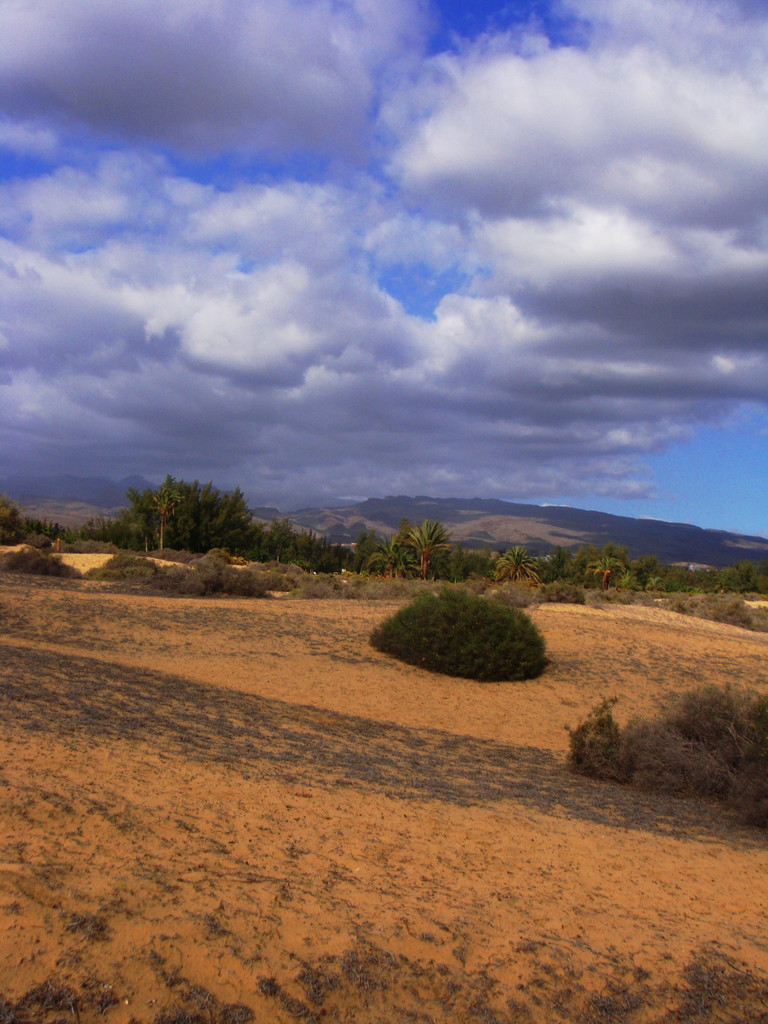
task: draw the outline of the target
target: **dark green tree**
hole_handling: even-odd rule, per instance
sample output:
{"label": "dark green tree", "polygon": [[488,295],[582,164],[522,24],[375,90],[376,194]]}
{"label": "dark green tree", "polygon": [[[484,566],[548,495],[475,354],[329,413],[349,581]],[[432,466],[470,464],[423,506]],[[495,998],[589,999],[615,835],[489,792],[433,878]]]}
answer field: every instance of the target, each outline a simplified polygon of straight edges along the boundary
{"label": "dark green tree", "polygon": [[0,543],[9,545],[19,543],[23,538],[25,531],[24,519],[18,506],[6,495],[0,495]]}
{"label": "dark green tree", "polygon": [[399,540],[397,535],[378,543],[376,548],[368,560],[366,568],[372,571],[382,573],[385,577],[396,578],[403,578],[416,566],[413,551]]}
{"label": "dark green tree", "polygon": [[353,571],[359,573],[365,571],[371,557],[375,552],[379,543],[379,539],[375,531],[371,528],[362,530],[357,536],[354,543],[354,550],[351,567]]}
{"label": "dark green tree", "polygon": [[422,579],[426,579],[430,563],[437,552],[450,549],[450,535],[446,530],[442,523],[436,520],[423,520],[420,525],[411,527],[406,538],[406,542],[413,550],[420,565],[420,574]]}
{"label": "dark green tree", "polygon": [[624,563],[615,555],[603,553],[589,563],[587,567],[587,572],[593,574],[601,580],[601,589],[606,590],[609,586],[612,578],[620,569],[624,568]]}
{"label": "dark green tree", "polygon": [[238,488],[230,492],[221,491],[210,482],[202,485],[196,480],[190,483],[169,476],[159,490],[148,489],[140,492],[132,488],[128,493],[130,508],[126,511],[122,527],[133,539],[132,547],[154,547],[156,538],[169,547],[203,553],[215,548],[222,548],[233,554],[244,554],[254,546],[258,533],[242,491]]}
{"label": "dark green tree", "polygon": [[495,578],[500,581],[518,582],[529,584],[537,584],[541,582],[538,571],[538,562],[523,546],[518,545],[511,548],[499,557],[496,563],[494,571]]}
{"label": "dark green tree", "polygon": [[559,581],[572,581],[574,573],[574,556],[572,552],[557,545],[549,555],[539,560],[539,574],[542,582],[549,583]]}
{"label": "dark green tree", "polygon": [[167,476],[163,485],[155,491],[153,498],[153,504],[159,519],[159,548],[164,549],[164,534],[167,521],[173,514],[177,506],[181,500],[181,496],[176,486],[176,482],[171,476]]}

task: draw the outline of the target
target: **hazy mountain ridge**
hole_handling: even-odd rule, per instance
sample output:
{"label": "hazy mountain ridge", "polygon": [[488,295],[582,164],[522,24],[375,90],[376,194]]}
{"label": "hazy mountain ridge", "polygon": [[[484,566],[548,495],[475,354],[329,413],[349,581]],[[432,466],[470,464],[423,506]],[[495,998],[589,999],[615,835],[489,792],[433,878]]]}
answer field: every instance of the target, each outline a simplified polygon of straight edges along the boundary
{"label": "hazy mountain ridge", "polygon": [[80,477],[69,474],[63,474],[52,476],[28,476],[17,474],[0,479],[0,492],[20,501],[25,498],[52,499],[89,504],[101,508],[123,507],[128,504],[126,495],[129,488],[145,489],[152,488],[153,484],[140,475],[127,476],[117,481],[103,477]]}
{"label": "hazy mountain ridge", "polygon": [[[543,554],[557,546],[573,549],[591,543],[600,547],[609,542],[626,546],[632,558],[645,554],[656,555],[663,563],[690,562],[721,567],[745,558],[758,562],[768,559],[768,538],[711,530],[688,524],[634,518],[564,506],[545,506],[479,498],[442,498],[397,495],[338,506],[320,506],[284,512],[272,506],[253,507],[254,517],[265,522],[281,516],[334,542],[349,544],[364,530],[374,529],[381,537],[394,534],[405,517],[416,524],[424,519],[437,519],[444,523],[454,541],[468,548],[504,548],[521,543],[537,554]],[[142,476],[130,476],[117,481],[101,477],[80,477],[65,475],[54,477],[8,477],[0,480],[0,490],[21,503],[29,515],[60,522],[64,526],[80,526],[89,516],[108,515],[127,505],[126,492],[131,486],[141,490],[154,486]]]}

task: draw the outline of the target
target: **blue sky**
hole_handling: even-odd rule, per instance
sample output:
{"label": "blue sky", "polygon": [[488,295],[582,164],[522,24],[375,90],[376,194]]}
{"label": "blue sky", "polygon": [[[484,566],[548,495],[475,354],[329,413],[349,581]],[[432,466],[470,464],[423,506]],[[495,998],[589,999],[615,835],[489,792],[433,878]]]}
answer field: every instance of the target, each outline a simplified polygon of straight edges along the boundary
{"label": "blue sky", "polygon": [[244,489],[255,501],[282,507],[395,493],[490,497],[567,504],[758,534],[768,534],[768,16],[758,0],[521,0],[473,3],[390,0],[13,0],[0,7],[0,478],[17,473],[198,478]]}

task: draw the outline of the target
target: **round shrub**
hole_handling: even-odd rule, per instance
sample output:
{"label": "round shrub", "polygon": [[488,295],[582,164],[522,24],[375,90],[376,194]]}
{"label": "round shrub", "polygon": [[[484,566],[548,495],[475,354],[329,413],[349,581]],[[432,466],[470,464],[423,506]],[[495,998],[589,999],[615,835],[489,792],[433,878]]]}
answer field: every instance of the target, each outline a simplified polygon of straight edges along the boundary
{"label": "round shrub", "polygon": [[520,680],[534,677],[542,672],[546,663],[544,639],[535,625],[524,612],[457,589],[446,588],[437,595],[426,591],[375,628],[370,638],[373,646],[410,664],[443,674],[485,681]]}

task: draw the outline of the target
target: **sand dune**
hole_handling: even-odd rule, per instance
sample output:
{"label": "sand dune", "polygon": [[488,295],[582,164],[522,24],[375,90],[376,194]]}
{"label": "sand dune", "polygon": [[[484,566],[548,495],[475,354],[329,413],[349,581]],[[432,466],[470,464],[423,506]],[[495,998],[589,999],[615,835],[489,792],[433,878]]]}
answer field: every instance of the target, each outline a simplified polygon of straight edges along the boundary
{"label": "sand dune", "polygon": [[601,697],[617,695],[619,718],[651,711],[675,693],[705,681],[742,683],[768,690],[768,637],[652,609],[544,606],[533,612],[548,641],[551,665],[540,679],[520,684],[480,684],[434,676],[397,663],[370,649],[366,636],[392,606],[352,601],[179,600],[121,594],[83,582],[29,580],[0,575],[2,722],[0,893],[0,995],[32,1019],[187,1022],[289,1021],[760,1021],[768,1001],[768,842],[764,833],[739,826],[714,804],[654,797],[574,777],[565,769],[566,733]]}

